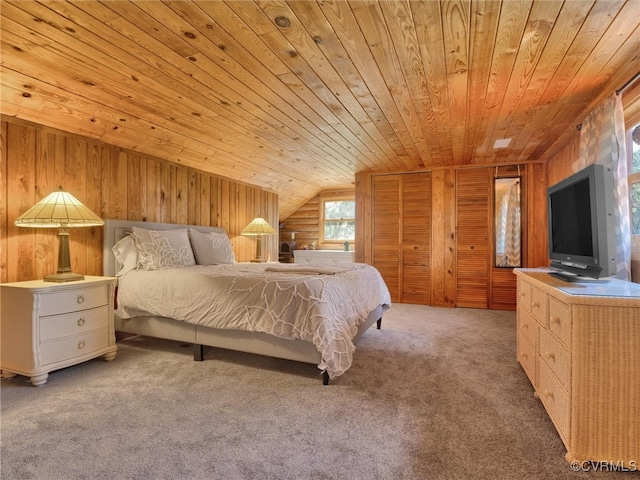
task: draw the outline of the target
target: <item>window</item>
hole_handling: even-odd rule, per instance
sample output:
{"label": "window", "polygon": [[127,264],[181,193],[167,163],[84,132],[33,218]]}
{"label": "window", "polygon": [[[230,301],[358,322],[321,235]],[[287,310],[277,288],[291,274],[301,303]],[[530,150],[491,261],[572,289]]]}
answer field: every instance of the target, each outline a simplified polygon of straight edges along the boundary
{"label": "window", "polygon": [[631,236],[640,236],[640,123],[632,127],[629,132],[629,141],[630,151],[629,160],[630,162],[628,171],[630,175],[628,179],[630,196],[630,223]]}
{"label": "window", "polygon": [[321,214],[322,216],[320,224],[322,229],[321,236],[323,243],[342,243],[346,241],[355,241],[355,200],[351,198],[325,198],[322,202]]}

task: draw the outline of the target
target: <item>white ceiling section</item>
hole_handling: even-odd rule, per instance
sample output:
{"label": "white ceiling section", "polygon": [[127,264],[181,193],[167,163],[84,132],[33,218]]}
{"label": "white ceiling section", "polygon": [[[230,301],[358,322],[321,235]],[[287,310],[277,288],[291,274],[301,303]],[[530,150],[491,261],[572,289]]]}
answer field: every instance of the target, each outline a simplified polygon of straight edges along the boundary
{"label": "white ceiling section", "polygon": [[[447,166],[486,165],[547,160],[563,146],[572,128],[600,101],[640,71],[639,45],[640,1],[597,0],[413,1],[307,1],[1,1],[1,113],[46,125],[278,192],[283,219],[321,190],[352,186],[356,171],[415,171]],[[513,139],[506,148],[494,149],[495,140]]]}

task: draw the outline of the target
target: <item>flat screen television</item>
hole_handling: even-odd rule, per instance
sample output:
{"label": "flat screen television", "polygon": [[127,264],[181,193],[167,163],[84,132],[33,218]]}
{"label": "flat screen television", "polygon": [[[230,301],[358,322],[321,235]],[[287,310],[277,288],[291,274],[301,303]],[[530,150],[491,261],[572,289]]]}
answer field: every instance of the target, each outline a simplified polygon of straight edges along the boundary
{"label": "flat screen television", "polygon": [[616,264],[614,194],[613,175],[611,169],[599,164],[592,164],[548,189],[548,216],[549,250],[551,274],[566,281],[572,282],[604,280],[616,273]]}

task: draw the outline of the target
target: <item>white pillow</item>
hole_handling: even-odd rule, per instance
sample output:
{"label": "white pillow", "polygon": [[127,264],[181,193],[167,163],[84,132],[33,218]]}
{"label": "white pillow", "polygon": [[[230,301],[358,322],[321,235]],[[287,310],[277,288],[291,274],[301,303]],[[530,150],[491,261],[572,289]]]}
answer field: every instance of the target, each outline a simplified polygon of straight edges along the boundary
{"label": "white pillow", "polygon": [[221,233],[213,232],[203,233],[190,228],[189,235],[197,264],[202,265],[235,264],[235,258],[231,243],[226,233]]}
{"label": "white pillow", "polygon": [[134,227],[132,228],[138,250],[138,268],[142,270],[155,270],[190,266],[195,265],[195,260],[189,239],[187,229],[167,230],[150,230]]}
{"label": "white pillow", "polygon": [[134,238],[128,234],[118,241],[112,248],[115,258],[121,267],[115,276],[121,276],[137,268],[138,258],[138,253]]}

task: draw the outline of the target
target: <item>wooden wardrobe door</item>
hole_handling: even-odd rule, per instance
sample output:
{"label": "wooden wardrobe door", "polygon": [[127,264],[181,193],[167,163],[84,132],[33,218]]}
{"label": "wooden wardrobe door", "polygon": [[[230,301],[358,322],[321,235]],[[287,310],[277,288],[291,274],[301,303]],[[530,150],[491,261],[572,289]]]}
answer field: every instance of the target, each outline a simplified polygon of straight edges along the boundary
{"label": "wooden wardrobe door", "polygon": [[460,307],[488,308],[490,255],[492,251],[490,243],[490,202],[490,168],[478,168],[476,169],[458,169],[457,174],[456,214],[457,220],[457,243],[456,247],[457,257],[456,267],[457,289],[457,296],[456,305]]}
{"label": "wooden wardrobe door", "polygon": [[401,296],[401,302],[431,305],[431,277],[430,266],[431,244],[431,172],[403,175],[402,190],[402,225]]}
{"label": "wooden wardrobe door", "polygon": [[430,304],[431,300],[430,264],[431,244],[431,173],[426,173],[395,175],[377,175],[372,177],[372,254],[373,264],[380,272],[390,290],[392,301],[404,303]]}
{"label": "wooden wardrobe door", "polygon": [[399,210],[401,175],[381,175],[372,177],[372,264],[380,273],[389,289],[392,301],[396,302],[400,301],[399,289],[400,241],[400,208]]}

